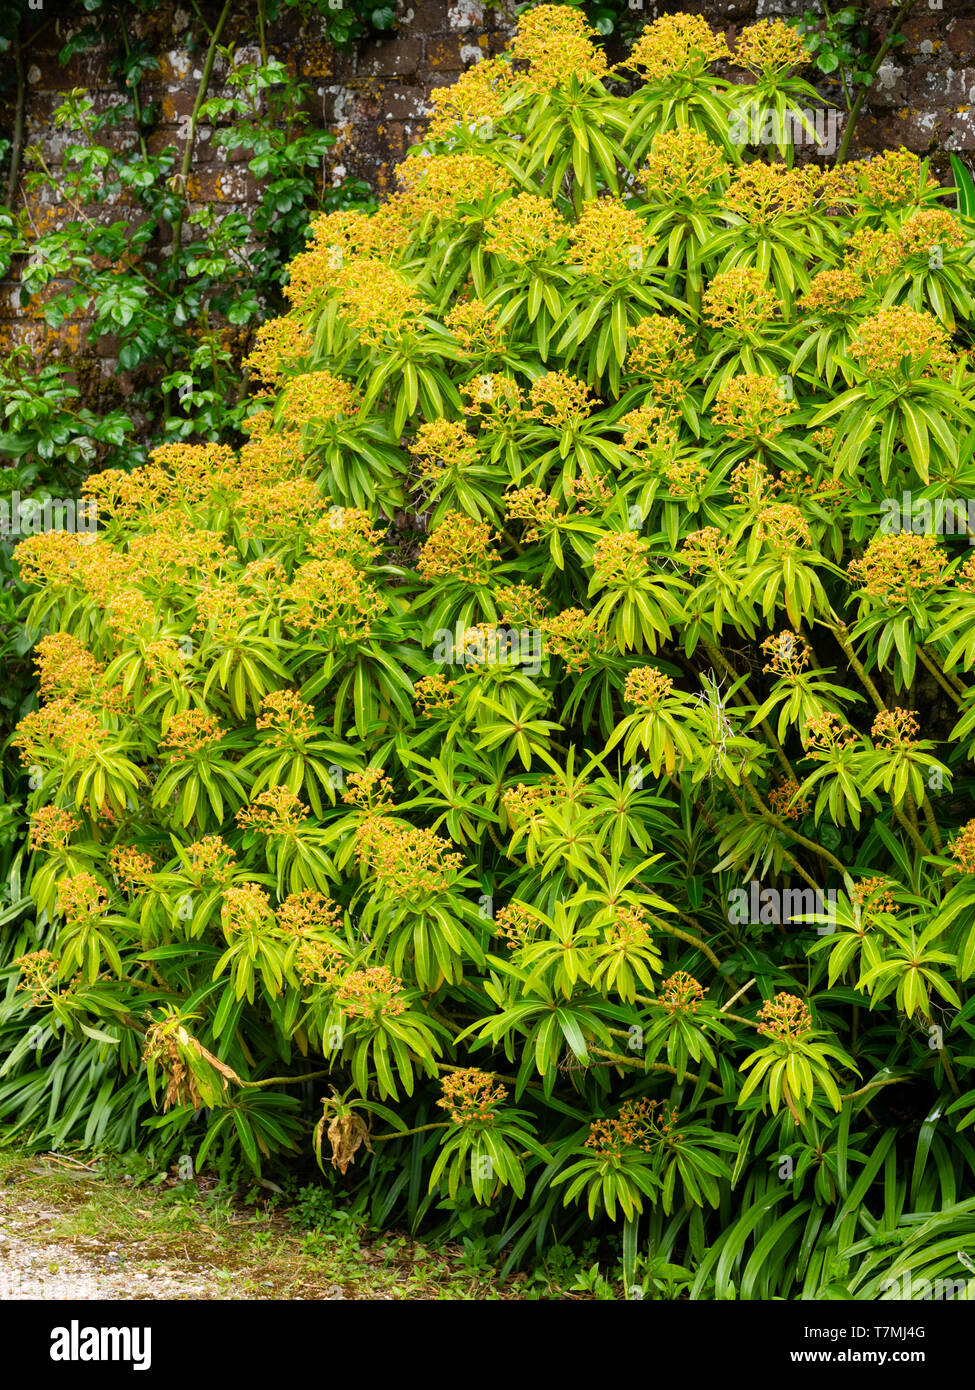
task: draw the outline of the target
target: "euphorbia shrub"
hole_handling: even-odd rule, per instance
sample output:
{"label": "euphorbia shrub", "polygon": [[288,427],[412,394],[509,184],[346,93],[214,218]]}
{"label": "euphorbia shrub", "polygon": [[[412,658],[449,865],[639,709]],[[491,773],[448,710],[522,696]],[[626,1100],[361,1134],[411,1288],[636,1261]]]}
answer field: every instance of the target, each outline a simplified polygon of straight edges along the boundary
{"label": "euphorbia shrub", "polygon": [[35,1132],[122,1144],[147,1123],[170,1147],[233,1168],[313,1147],[365,1195],[374,1219],[421,1218],[440,1202],[460,1230],[472,1201],[491,1207],[500,1245],[516,1260],[551,1229],[586,1231],[593,1216],[628,1225],[628,1274],[640,1245],[691,1268],[694,1294],[875,1296],[881,1279],[941,1258],[938,1233],[966,1230],[971,1167],[975,824],[970,818],[975,578],[965,528],[917,524],[973,487],[972,238],[920,161],[902,150],[836,169],[794,163],[792,148],[738,146],[730,134],[743,104],[788,117],[810,103],[800,37],[778,21],[747,27],[736,50],[744,87],[712,76],[726,42],[691,15],[658,19],[615,73],[573,10],[543,6],[525,15],[511,49],[438,92],[428,140],[399,169],[401,188],[375,212],[325,215],[290,270],[290,313],[265,327],[251,366],[264,382],[244,447],[167,445],[138,471],[92,477],[102,523],[96,538],[50,533],[20,544],[44,699],[16,736],[33,788],[31,889],[41,915],[4,1018],[20,1039],[7,1065],[0,1106]]}

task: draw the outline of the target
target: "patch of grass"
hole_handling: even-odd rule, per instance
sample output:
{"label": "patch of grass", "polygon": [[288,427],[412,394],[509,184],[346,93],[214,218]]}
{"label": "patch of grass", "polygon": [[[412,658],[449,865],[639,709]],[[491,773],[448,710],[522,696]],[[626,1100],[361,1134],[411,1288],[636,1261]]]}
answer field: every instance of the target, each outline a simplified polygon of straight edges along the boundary
{"label": "patch of grass", "polygon": [[102,1262],[109,1258],[121,1271],[165,1269],[205,1276],[213,1298],[321,1299],[326,1298],[374,1299],[497,1300],[579,1297],[579,1292],[569,1292],[575,1273],[556,1258],[551,1269],[499,1282],[477,1240],[443,1246],[427,1245],[399,1234],[368,1235],[357,1219],[330,1204],[316,1188],[302,1189],[291,1204],[272,1192],[264,1202],[247,1205],[206,1177],[187,1180],[151,1172],[142,1161],[60,1154],[34,1154],[0,1146],[0,1215],[42,1210],[49,1218],[31,1227],[30,1240],[42,1245],[70,1243],[80,1252]]}

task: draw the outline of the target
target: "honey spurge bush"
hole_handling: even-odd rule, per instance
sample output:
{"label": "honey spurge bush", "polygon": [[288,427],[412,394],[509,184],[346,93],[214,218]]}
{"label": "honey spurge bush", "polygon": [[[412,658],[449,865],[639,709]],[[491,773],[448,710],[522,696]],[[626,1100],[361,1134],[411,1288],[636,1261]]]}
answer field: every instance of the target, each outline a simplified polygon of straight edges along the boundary
{"label": "honey spurge bush", "polygon": [[[168,444],[136,471],[91,477],[102,525],[96,537],[44,534],[20,544],[43,700],[15,737],[32,789],[32,888],[40,925],[13,942],[0,1115],[46,1140],[154,1144],[230,1171],[286,1166],[311,1152],[375,1221],[434,1219],[463,1231],[480,1205],[509,1268],[550,1239],[622,1227],[628,1283],[640,1248],[686,1267],[692,1297],[877,1297],[905,1272],[947,1275],[972,1223],[971,973],[975,962],[975,834],[971,811],[975,603],[966,496],[973,490],[972,227],[950,210],[924,162],[900,150],[837,168],[796,161],[791,142],[736,143],[742,105],[801,131],[809,102],[801,36],[773,20],[746,28],[734,55],[702,19],[678,14],[647,26],[621,70],[610,70],[577,11],[544,5],[525,14],[510,49],[437,92],[430,129],[379,210],[322,216],[290,271],[288,313],[261,329],[251,368],[262,383],[243,446]],[[750,81],[719,82],[712,65],[730,56]]]}

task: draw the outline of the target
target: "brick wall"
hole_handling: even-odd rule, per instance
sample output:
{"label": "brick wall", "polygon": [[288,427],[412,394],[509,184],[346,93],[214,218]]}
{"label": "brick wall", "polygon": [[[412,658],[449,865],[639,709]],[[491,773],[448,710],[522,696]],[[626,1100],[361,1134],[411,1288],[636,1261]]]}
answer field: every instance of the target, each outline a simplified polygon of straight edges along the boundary
{"label": "brick wall", "polygon": [[[394,167],[421,131],[430,92],[484,56],[500,51],[512,26],[509,16],[472,0],[399,0],[397,32],[386,38],[361,44],[355,53],[338,53],[324,41],[322,20],[303,21],[290,9],[267,30],[267,49],[310,85],[322,123],[339,137],[326,159],[325,178],[336,183],[348,175],[367,179],[380,193],[391,187]],[[935,155],[935,165],[944,173],[949,150],[975,153],[975,0],[919,0],[904,30],[906,41],[884,65],[857,129],[860,150],[902,145]],[[43,0],[44,26],[25,52],[27,142],[38,143],[54,168],[66,143],[64,133],[54,129],[51,114],[63,91],[83,86],[100,108],[121,98],[109,68],[115,42],[84,50],[63,68],[57,53],[81,23],[80,6]],[[143,103],[159,103],[160,121],[148,144],[151,150],[184,143],[199,80],[203,36],[189,9],[170,3],[130,20],[132,40],[145,39],[159,59],[160,72],[147,75],[141,86]],[[190,188],[197,201],[245,210],[258,189],[237,155],[212,146],[212,131],[203,126],[198,132]],[[733,39],[743,25],[758,17],[798,14],[816,0],[680,0],[643,1],[642,16],[649,22],[660,13],[687,10],[705,14]],[[30,321],[15,303],[14,285],[0,285],[0,343],[26,339],[49,351],[52,339],[40,320]],[[883,36],[891,7],[888,0],[867,0],[876,34]],[[37,203],[32,209],[39,228],[52,225],[65,212],[54,203]],[[116,376],[109,343],[100,346],[102,379],[107,383]],[[11,110],[0,105],[0,134],[11,129]],[[68,327],[67,348],[76,348],[83,325]],[[220,95],[222,70],[219,58],[209,94]],[[121,126],[113,138],[126,141],[131,134]],[[240,41],[231,21],[226,38]],[[211,23],[215,12],[209,4],[203,9]]]}
{"label": "brick wall", "polygon": [[[267,50],[312,88],[315,120],[337,136],[322,171],[327,182],[338,184],[347,176],[365,179],[381,193],[393,184],[393,170],[420,131],[429,93],[437,86],[451,83],[465,67],[502,49],[511,26],[495,11],[486,12],[479,0],[420,0],[414,4],[399,3],[397,31],[382,41],[363,42],[355,53],[338,52],[326,42],[321,18],[304,21],[291,9],[267,29]],[[63,67],[57,55],[85,20],[80,6],[43,0],[44,9],[34,19],[44,25],[25,45],[23,64],[26,87],[26,145],[39,145],[45,161],[55,170],[71,137],[54,126],[53,112],[67,90],[84,87],[100,112],[123,99],[109,66],[119,44],[116,39],[84,49]],[[169,2],[142,16],[133,12],[129,19],[129,42],[146,41],[160,66],[139,83],[143,107],[156,106],[160,116],[147,142],[150,154],[169,146],[184,149],[201,73],[207,37],[188,9]],[[210,127],[198,128],[189,185],[192,205],[211,204],[226,210],[248,210],[259,188],[244,165],[245,153],[214,146]],[[55,337],[43,322],[41,303],[22,310],[16,282],[0,282],[0,352],[17,342],[26,342],[40,354],[81,352],[87,324],[82,320],[65,325]],[[102,339],[93,357],[85,350],[85,394],[91,396],[101,380],[108,395],[117,399],[118,384],[111,339]],[[51,193],[23,194],[19,203],[26,203],[37,231],[48,231],[71,213]],[[133,127],[123,123],[99,136],[105,143],[132,144]],[[222,86],[227,66],[218,55],[208,95],[232,95]],[[0,136],[9,135],[14,122],[10,100],[0,107]],[[124,197],[105,210],[106,217],[118,216],[127,206]],[[231,19],[224,41],[240,41]],[[212,25],[217,10],[209,3],[202,10]],[[256,47],[244,57],[259,58]]]}

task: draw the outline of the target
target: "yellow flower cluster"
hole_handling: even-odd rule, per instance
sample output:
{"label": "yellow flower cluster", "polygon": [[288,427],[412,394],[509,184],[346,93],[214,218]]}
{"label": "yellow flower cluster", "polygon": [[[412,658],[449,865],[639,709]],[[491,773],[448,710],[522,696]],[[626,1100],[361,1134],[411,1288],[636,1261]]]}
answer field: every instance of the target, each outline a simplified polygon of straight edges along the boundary
{"label": "yellow flower cluster", "polygon": [[474,1068],[465,1068],[447,1073],[441,1080],[442,1097],[436,1105],[447,1110],[453,1123],[462,1127],[491,1125],[497,1116],[497,1108],[506,1098],[506,1088],[500,1083],[495,1083],[493,1074]]}
{"label": "yellow flower cluster", "polygon": [[709,474],[706,464],[699,459],[689,456],[663,461],[662,472],[672,497],[687,497],[699,493],[708,482]]}
{"label": "yellow flower cluster", "polygon": [[282,431],[273,435],[250,439],[241,447],[237,471],[237,485],[234,492],[235,504],[248,488],[295,480],[302,471],[308,450],[299,431]]}
{"label": "yellow flower cluster", "polygon": [[569,227],[549,199],[530,193],[521,193],[504,201],[485,224],[484,249],[514,264],[527,265],[550,256],[568,235]]}
{"label": "yellow flower cluster", "polygon": [[435,140],[447,139],[461,126],[486,139],[492,137],[496,125],[503,119],[505,112],[505,96],[515,78],[510,64],[501,57],[480,60],[464,71],[451,85],[434,89],[430,98],[433,109],[426,137]]}
{"label": "yellow flower cluster", "polygon": [[[135,469],[131,473],[118,469],[106,469],[90,476],[83,482],[81,490],[83,497],[94,500],[99,516],[106,519],[130,519],[139,513],[146,502],[145,474],[147,469]],[[36,544],[40,537],[33,537],[18,548],[18,560],[26,559],[34,549],[47,549]],[[81,537],[73,537],[71,544],[75,544]],[[60,547],[52,546],[55,553]],[[48,533],[52,535],[71,533]]]}
{"label": "yellow flower cluster", "polygon": [[207,835],[200,840],[190,844],[186,850],[189,878],[200,888],[206,883],[222,886],[228,884],[233,877],[236,855],[233,849],[226,845],[219,835]]}
{"label": "yellow flower cluster", "polygon": [[308,551],[315,559],[332,559],[341,558],[361,567],[367,566],[380,551],[384,532],[374,526],[368,513],[356,508],[329,506],[326,515],[312,521],[308,527],[309,540]]}
{"label": "yellow flower cluster", "polygon": [[800,299],[800,307],[808,312],[828,316],[843,316],[849,314],[852,308],[864,299],[865,287],[858,273],[850,267],[839,267],[825,270],[814,277],[807,292]]}
{"label": "yellow flower cluster", "polygon": [[251,881],[226,889],[222,895],[221,922],[225,934],[266,931],[274,925],[274,915],[271,909],[269,894]]}
{"label": "yellow flower cluster", "polygon": [[483,431],[488,432],[510,429],[522,420],[524,415],[524,397],[520,389],[512,379],[502,375],[488,373],[460,386],[460,392],[470,402],[463,413],[478,420]]}
{"label": "yellow flower cluster", "polygon": [[776,19],[765,19],[744,28],[737,42],[734,52],[734,61],[737,66],[746,68],[757,74],[778,74],[807,65],[811,59],[804,38],[795,27]]}
{"label": "yellow flower cluster", "polygon": [[734,553],[730,540],[723,536],[719,528],[710,526],[688,534],[685,539],[681,554],[692,576],[702,571],[719,568],[731,560]]}
{"label": "yellow flower cluster", "polygon": [[[520,782],[514,787],[507,788],[502,795],[501,801],[508,820],[512,827],[517,827],[525,822],[534,828],[540,822],[542,810],[552,803],[551,789],[548,778],[530,785]],[[519,905],[513,904],[511,910],[517,913]]]}
{"label": "yellow flower cluster", "polygon": [[299,940],[294,959],[294,970],[306,990],[322,987],[327,989],[333,987],[342,974],[346,964],[346,958],[337,946],[331,942],[305,938]]}
{"label": "yellow flower cluster", "polygon": [[802,742],[807,752],[813,754],[826,754],[838,751],[855,743],[856,737],[849,725],[843,723],[835,713],[829,711],[810,717],[805,723],[802,730]]}
{"label": "yellow flower cluster", "polygon": [[37,809],[30,818],[29,847],[33,850],[66,848],[72,834],[79,829],[79,822],[71,812],[52,806],[45,806]]}
{"label": "yellow flower cluster", "polygon": [[38,949],[14,960],[12,964],[20,969],[21,977],[15,989],[30,991],[30,1002],[33,1007],[40,1007],[54,995],[59,971],[59,960],[48,949]]}
{"label": "yellow flower cluster", "polygon": [[532,383],[529,393],[532,408],[530,412],[531,417],[541,420],[558,431],[576,426],[591,413],[597,403],[585,382],[565,373],[557,371],[545,374]]}
{"label": "yellow flower cluster", "polygon": [[173,528],[168,530],[157,529],[147,534],[133,536],[129,543],[129,555],[148,582],[161,588],[168,586],[176,593],[183,593],[189,575],[194,572],[211,573],[230,559],[230,551],[219,532],[213,530],[187,527],[185,513],[169,512],[154,518],[160,527],[164,521]]}
{"label": "yellow flower cluster", "polygon": [[283,392],[281,404],[282,419],[287,426],[300,427],[306,424],[331,420],[341,416],[351,416],[357,408],[356,392],[351,384],[327,371],[315,371],[288,378]]}
{"label": "yellow flower cluster", "polygon": [[639,906],[617,905],[613,912],[612,922],[607,933],[607,941],[624,949],[645,947],[651,942],[651,925],[645,909]]}
{"label": "yellow flower cluster", "polygon": [[604,196],[586,203],[577,221],[569,230],[570,263],[578,267],[584,275],[602,282],[613,282],[638,276],[651,245],[645,223],[635,211],[626,207],[619,198]]}
{"label": "yellow flower cluster", "polygon": [[903,532],[874,536],[861,559],[852,561],[848,567],[849,576],[866,593],[893,603],[905,603],[912,592],[937,588],[942,584],[948,557],[939,547],[937,536]]}
{"label": "yellow flower cluster", "polygon": [[215,581],[204,584],[197,595],[196,604],[196,617],[193,624],[193,630],[208,629],[214,637],[228,645],[234,645],[241,628],[253,616],[254,606],[251,596],[231,581]]}
{"label": "yellow flower cluster", "polygon": [[146,629],[154,629],[157,622],[157,611],[153,604],[147,597],[135,590],[130,589],[120,592],[108,600],[105,607],[106,622],[109,629],[116,638],[123,639],[140,637]]}
{"label": "yellow flower cluster", "polygon": [[53,531],[25,537],[16,547],[14,554],[21,576],[26,584],[35,587],[65,588],[80,581],[82,560],[81,545],[89,536],[78,533]]}
{"label": "yellow flower cluster", "polygon": [[[288,267],[289,279],[282,292],[292,305],[292,313],[308,317],[321,307],[329,292],[334,289],[337,273],[346,262],[346,253],[339,245],[328,247],[317,247],[296,256]],[[255,369],[268,384],[275,385],[281,382],[284,367],[297,365],[300,360],[279,356],[274,334],[269,331],[267,346],[260,342],[251,357]],[[281,329],[281,333],[287,349],[287,333]],[[368,257],[363,254],[360,260],[365,261]]]}
{"label": "yellow flower cluster", "polygon": [[106,543],[96,540],[92,543],[79,545],[75,552],[77,558],[73,577],[87,595],[106,607],[118,598],[121,593],[127,591],[127,586],[141,577],[133,560],[113,549]]}
{"label": "yellow flower cluster", "polygon": [[727,379],[717,392],[712,417],[715,424],[725,429],[733,439],[771,443],[784,428],[785,418],[797,408],[795,401],[785,398],[775,378],[747,373]]}
{"label": "yellow flower cluster", "polygon": [[450,850],[450,843],[430,830],[401,825],[382,819],[365,822],[359,829],[357,840],[363,861],[368,861],[369,870],[376,881],[389,895],[408,901],[447,892],[452,876],[462,865],[462,856]]}
{"label": "yellow flower cluster", "polygon": [[966,874],[975,874],[975,819],[971,819],[963,826],[949,847],[949,853]]}
{"label": "yellow flower cluster", "polygon": [[808,645],[803,637],[787,629],[764,640],[761,648],[768,660],[762,671],[793,678],[800,676],[809,667],[810,655]]}
{"label": "yellow flower cluster", "polygon": [[397,996],[403,991],[403,983],[385,967],[374,967],[363,970],[350,972],[341,983],[335,995],[348,1017],[374,1018],[379,1015],[390,1017],[399,1015],[404,1011],[405,1002]]}
{"label": "yellow flower cluster", "polygon": [[783,780],[768,791],[768,804],[773,813],[783,820],[798,822],[808,813],[810,806],[809,799],[801,795],[800,784],[793,778]]}
{"label": "yellow flower cluster", "polygon": [[945,209],[920,209],[907,218],[892,238],[895,244],[899,260],[919,256],[928,261],[936,249],[943,253],[965,247],[968,241],[965,231],[955,215]]}
{"label": "yellow flower cluster", "polygon": [[377,234],[376,218],[364,212],[355,210],[341,210],[313,217],[310,223],[307,235],[308,244],[313,251],[327,253],[336,270],[346,257],[379,255],[383,247],[382,237]]}
{"label": "yellow flower cluster", "polygon": [[730,489],[733,500],[741,505],[759,505],[767,502],[783,489],[781,480],[774,478],[765,463],[756,459],[749,459],[736,466],[732,472]]}
{"label": "yellow flower cluster", "polygon": [[772,1000],[767,1001],[758,1012],[759,1023],[757,1032],[786,1042],[801,1041],[812,1030],[813,1024],[811,1013],[802,999],[784,992],[778,992]]}
{"label": "yellow flower cluster", "polygon": [[442,673],[435,673],[418,679],[414,683],[415,702],[423,715],[429,717],[434,711],[451,709],[458,699],[457,682],[448,680]]}
{"label": "yellow flower cluster", "polygon": [[371,635],[374,621],[386,611],[387,601],[374,586],[366,582],[360,570],[348,560],[337,558],[312,560],[296,568],[286,597],[293,606],[292,621],[297,629],[311,629],[341,643],[365,640]]}
{"label": "yellow flower cluster", "polygon": [[714,327],[727,329],[739,336],[759,330],[773,319],[783,308],[773,288],[768,285],[766,275],[757,268],[726,270],[715,275],[704,295],[703,306],[706,321]]}
{"label": "yellow flower cluster", "polygon": [[113,874],[121,890],[130,897],[150,887],[155,870],[155,865],[151,856],[131,846],[118,845],[111,850],[109,860]]}
{"label": "yellow flower cluster", "polygon": [[656,1100],[643,1099],[626,1102],[621,1106],[617,1117],[600,1119],[592,1122],[584,1147],[594,1150],[601,1158],[620,1159],[629,1148],[651,1153],[663,1143],[671,1143],[683,1139],[683,1134],[677,1131],[678,1112]]}
{"label": "yellow flower cluster", "polygon": [[548,91],[567,84],[574,79],[582,82],[599,80],[608,72],[605,53],[591,42],[597,31],[589,27],[580,11],[569,6],[557,4],[541,4],[520,14],[516,34],[508,49],[513,62],[527,62],[528,68],[523,80],[529,88],[539,91]]}
{"label": "yellow flower cluster", "polygon": [[760,539],[773,545],[776,549],[785,550],[809,545],[811,540],[809,525],[799,508],[791,504],[777,503],[760,509],[755,516],[755,533]]}
{"label": "yellow flower cluster", "polygon": [[641,710],[654,711],[660,708],[673,692],[673,679],[654,667],[645,666],[631,670],[626,679],[624,690],[624,700]]}
{"label": "yellow flower cluster", "polygon": [[397,167],[396,175],[404,190],[403,199],[418,220],[429,217],[439,219],[450,216],[458,203],[471,204],[489,201],[513,188],[513,176],[498,162],[488,156],[472,153],[409,157]]}
{"label": "yellow flower cluster", "polygon": [[[254,411],[241,421],[240,429],[254,440],[263,440],[270,437],[274,426],[274,417],[273,412],[269,407],[265,406]],[[271,399],[271,393],[262,393],[252,398],[252,403],[262,400]]]}
{"label": "yellow flower cluster", "polygon": [[869,160],[858,161],[854,167],[861,195],[867,201],[880,208],[891,208],[915,205],[919,203],[924,192],[937,188],[937,181],[924,170],[918,156],[902,148],[898,150],[888,150]]}
{"label": "yellow flower cluster", "polygon": [[558,499],[552,496],[539,486],[531,485],[505,493],[506,519],[523,521],[528,523],[523,535],[523,542],[529,544],[539,540],[542,535],[546,535],[553,526],[560,510]]}
{"label": "yellow flower cluster", "polygon": [[86,871],[60,879],[57,886],[57,911],[71,924],[86,922],[104,914],[108,904],[108,893],[90,872]]}
{"label": "yellow flower cluster", "polygon": [[621,422],[624,427],[623,448],[637,454],[644,466],[659,464],[672,457],[679,444],[679,430],[671,412],[658,406],[645,405],[624,415]]}
{"label": "yellow flower cluster", "polygon": [[95,714],[67,698],[57,698],[41,708],[28,714],[18,724],[11,744],[20,749],[22,764],[27,765],[53,758],[83,761],[104,743],[108,735]]}
{"label": "yellow flower cluster", "polygon": [[511,638],[495,624],[482,623],[471,626],[464,630],[461,641],[460,652],[463,663],[466,668],[481,668],[503,664],[509,655]]}
{"label": "yellow flower cluster", "polygon": [[888,887],[888,881],[881,877],[872,877],[860,881],[854,885],[851,897],[860,907],[864,916],[877,913],[896,914],[898,905]]}
{"label": "yellow flower cluster", "polygon": [[[289,266],[289,281],[283,291],[301,318],[320,306],[327,294],[335,287],[338,274],[352,262],[383,261],[407,247],[419,218],[403,195],[393,195],[372,215],[350,210],[330,213],[313,219],[308,232],[309,249],[292,260]],[[287,345],[287,330],[282,330]]]}
{"label": "yellow flower cluster", "polygon": [[816,169],[805,166],[790,169],[784,165],[756,161],[741,167],[735,172],[723,197],[724,206],[750,225],[761,227],[781,217],[806,215],[812,207],[821,186],[821,175]]}
{"label": "yellow flower cluster", "polygon": [[176,763],[194,757],[219,743],[226,732],[215,718],[199,708],[175,713],[170,720],[160,741],[160,749],[169,749],[168,761]]}
{"label": "yellow flower cluster", "polygon": [[714,31],[705,19],[696,15],[680,13],[661,17],[644,29],[623,66],[641,72],[649,83],[662,83],[671,78],[680,78],[700,75],[713,62],[731,57],[725,38]]}
{"label": "yellow flower cluster", "polygon": [[959,568],[955,573],[954,578],[957,587],[967,592],[975,592],[975,555],[971,555]]}
{"label": "yellow flower cluster", "polygon": [[851,233],[847,239],[846,256],[848,267],[854,270],[866,282],[873,282],[888,275],[896,268],[900,258],[895,241],[891,234],[879,228],[867,226]]}
{"label": "yellow flower cluster", "polygon": [[421,297],[400,274],[379,262],[366,260],[346,261],[334,276],[339,313],[362,346],[381,347],[388,339],[399,340],[419,327],[420,317],[427,307]]}
{"label": "yellow flower cluster", "polygon": [[626,587],[636,582],[647,573],[649,542],[632,531],[606,534],[596,545],[593,558],[593,570],[604,585]]}
{"label": "yellow flower cluster", "polygon": [[314,711],[312,706],[302,700],[296,690],[281,690],[268,693],[262,699],[256,725],[259,731],[270,733],[269,743],[278,747],[299,745],[305,741],[314,728]]}
{"label": "yellow flower cluster", "polygon": [[850,355],[866,376],[884,376],[906,370],[910,376],[944,376],[949,374],[958,361],[947,332],[932,315],[901,305],[879,311],[862,324],[850,349]]}
{"label": "yellow flower cluster", "polygon": [[444,472],[455,474],[464,472],[475,465],[479,456],[478,442],[463,423],[443,419],[422,423],[413,442],[408,449],[421,465],[421,478],[436,478]]}
{"label": "yellow flower cluster", "polygon": [[[116,469],[108,469],[88,477],[82,486],[83,495],[96,499],[99,515],[113,519],[131,520],[141,511],[161,508],[170,498],[173,487],[173,480],[164,464],[154,462],[129,472]],[[154,459],[156,450],[149,456]]]}
{"label": "yellow flower cluster", "polygon": [[498,309],[490,308],[477,298],[459,302],[445,317],[446,325],[458,340],[463,350],[467,355],[476,357],[497,356],[503,353],[505,346],[505,331],[498,325]]}
{"label": "yellow flower cluster", "polygon": [[527,944],[533,939],[539,928],[539,922],[522,903],[513,902],[497,911],[494,923],[494,934],[506,942],[508,949],[518,949]]}
{"label": "yellow flower cluster", "polygon": [[340,932],[342,927],[342,910],[326,895],[315,890],[303,890],[287,896],[277,909],[277,919],[280,929],[285,933],[301,936],[318,931]]}
{"label": "yellow flower cluster", "polygon": [[418,559],[417,570],[421,577],[429,582],[451,577],[469,584],[487,584],[492,566],[500,558],[491,544],[495,537],[490,524],[474,520],[462,513],[454,511],[447,514],[437,529],[431,533],[422,548]]}
{"label": "yellow flower cluster", "polygon": [[566,478],[564,482],[566,497],[572,504],[574,512],[578,515],[588,515],[602,512],[612,499],[612,492],[603,479],[597,476],[581,475],[573,478]]}
{"label": "yellow flower cluster", "polygon": [[627,358],[627,367],[630,372],[646,376],[658,383],[675,376],[685,367],[693,364],[692,336],[675,318],[653,314],[643,319],[630,330],[629,336],[632,346]]}
{"label": "yellow flower cluster", "polygon": [[519,583],[513,586],[500,588],[496,595],[497,603],[504,623],[512,623],[523,626],[538,626],[547,614],[547,602],[541,590],[525,583]]}
{"label": "yellow flower cluster", "polygon": [[294,317],[284,315],[269,320],[259,327],[254,336],[254,346],[242,365],[259,381],[270,386],[278,386],[287,374],[294,372],[313,352],[313,340],[310,331]]}
{"label": "yellow flower cluster", "polygon": [[237,465],[233,450],[229,446],[215,443],[197,444],[173,443],[159,446],[150,452],[151,465],[131,476],[143,475],[146,492],[145,506],[155,511],[161,501],[191,503],[208,500],[213,492],[222,487],[234,488],[237,481]]}
{"label": "yellow flower cluster", "polygon": [[305,806],[297,795],[283,784],[265,789],[246,807],[240,809],[236,814],[236,822],[243,830],[251,829],[267,836],[295,836],[302,827],[302,823],[309,814],[309,808]]}
{"label": "yellow flower cluster", "polygon": [[371,767],[358,772],[351,773],[347,780],[347,788],[342,797],[344,803],[357,806],[374,814],[390,808],[394,805],[395,794],[393,785],[383,768]]}
{"label": "yellow flower cluster", "polygon": [[650,204],[656,206],[671,206],[682,203],[697,206],[710,198],[715,184],[727,177],[731,168],[717,145],[701,132],[690,128],[662,132],[655,137],[644,168],[638,173],[638,181],[645,187]]}
{"label": "yellow flower cluster", "polygon": [[52,696],[79,697],[91,694],[104,670],[96,659],[73,635],[58,632],[49,634],[42,638],[35,649],[35,663],[39,672],[41,698],[48,698]]}
{"label": "yellow flower cluster", "polygon": [[563,661],[569,672],[580,672],[588,665],[594,641],[597,637],[590,615],[578,608],[570,608],[552,616],[543,618],[541,624],[546,650]]}
{"label": "yellow flower cluster", "polygon": [[881,747],[891,750],[908,747],[917,743],[920,726],[915,712],[896,707],[882,711],[876,716],[871,729],[871,736]]}
{"label": "yellow flower cluster", "polygon": [[662,982],[657,998],[659,1003],[669,1014],[695,1012],[699,1009],[707,990],[696,978],[684,971],[678,971]]}

